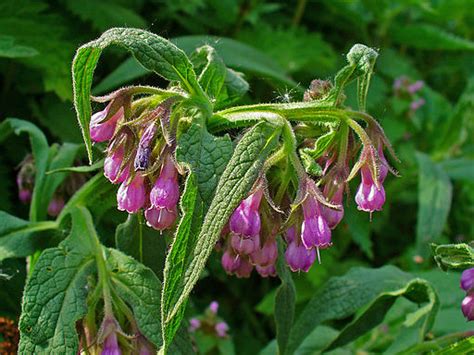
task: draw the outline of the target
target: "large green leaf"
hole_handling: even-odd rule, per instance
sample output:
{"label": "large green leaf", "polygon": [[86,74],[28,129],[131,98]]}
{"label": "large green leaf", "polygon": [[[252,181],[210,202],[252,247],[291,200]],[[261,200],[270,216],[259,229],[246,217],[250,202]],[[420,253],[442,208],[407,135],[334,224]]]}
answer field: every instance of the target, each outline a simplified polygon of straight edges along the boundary
{"label": "large green leaf", "polygon": [[13,133],[19,135],[26,132],[29,136],[32,150],[35,161],[35,186],[33,192],[30,208],[30,214],[29,216],[31,221],[37,221],[45,218],[47,205],[48,202],[43,199],[45,173],[47,168],[49,156],[49,147],[45,136],[38,127],[30,122],[14,118],[8,118],[0,124],[0,142],[4,141],[9,136]]}
{"label": "large green leaf", "polygon": [[427,24],[404,24],[402,25],[393,27],[390,33],[394,41],[408,47],[412,47],[417,49],[432,50],[443,50],[447,51],[452,50],[474,50],[474,42],[457,36],[448,32],[441,28]]}
{"label": "large green leaf", "polygon": [[442,168],[451,179],[457,180],[474,181],[474,159],[464,158],[460,158],[456,159],[449,159],[441,162],[440,165]]}
{"label": "large green leaf", "polygon": [[91,115],[90,93],[94,71],[103,49],[111,45],[117,45],[125,48],[134,56],[143,67],[158,74],[168,80],[180,82],[184,88],[190,92],[202,92],[191,63],[183,51],[162,37],[140,29],[114,28],[103,33],[101,37],[79,48],[74,59],[72,68],[74,83],[74,101],[79,123],[90,159],[92,162],[91,149],[91,142],[89,134],[89,123]]}
{"label": "large green leaf", "polygon": [[25,288],[20,321],[19,326],[21,334],[19,353],[52,354],[77,353],[79,343],[75,323],[86,314],[87,278],[95,269],[94,253],[95,247],[95,233],[90,214],[76,208],[73,212],[73,226],[70,236],[56,248],[48,249],[43,252],[38,260]]}
{"label": "large green leaf", "polygon": [[0,35],[0,57],[14,58],[29,57],[37,55],[38,51],[31,47],[16,44],[14,37]]}
{"label": "large green leaf", "polygon": [[417,242],[417,248],[419,253],[425,256],[428,254],[429,247],[429,243],[437,241],[444,229],[451,206],[452,194],[452,184],[444,170],[439,165],[435,163],[425,154],[418,152],[417,156],[419,167],[418,194]]}
{"label": "large green leaf", "polygon": [[383,319],[384,315],[398,297],[403,296],[416,303],[426,303],[423,307],[419,308],[416,312],[407,316],[406,323],[412,324],[422,318],[423,324],[420,334],[421,338],[430,328],[437,310],[438,304],[436,293],[426,281],[414,277],[392,266],[386,266],[379,269],[355,268],[348,272],[345,276],[332,278],[326,284],[310,301],[301,313],[291,331],[286,353],[293,354],[315,327],[328,320],[345,318],[363,309],[353,321],[339,335],[329,347],[331,348],[345,344],[379,324]]}
{"label": "large green leaf", "polygon": [[32,254],[41,247],[43,241],[39,234],[39,233],[43,231],[58,229],[58,225],[55,221],[29,222],[8,214],[4,212],[0,211],[0,261],[9,258],[25,257]]}
{"label": "large green leaf", "polygon": [[[214,246],[220,235],[221,231],[230,215],[240,202],[248,193],[262,169],[263,162],[274,147],[275,140],[279,138],[279,130],[263,121],[254,127],[244,135],[237,146],[218,183],[215,194],[200,230],[193,238],[192,242],[188,242],[192,231],[196,229],[191,213],[197,205],[199,211],[199,201],[196,197],[197,188],[191,174],[186,187],[190,192],[184,195],[191,201],[181,203],[184,210],[184,216],[179,226],[175,241],[167,258],[165,273],[165,283],[162,302],[163,306],[162,317],[165,338],[164,343],[166,348],[170,343],[183,315],[184,306],[190,293],[197,281]],[[186,255],[182,249],[178,251],[176,245],[186,248]],[[173,291],[167,292],[171,286]],[[172,261],[176,258],[176,262]]]}

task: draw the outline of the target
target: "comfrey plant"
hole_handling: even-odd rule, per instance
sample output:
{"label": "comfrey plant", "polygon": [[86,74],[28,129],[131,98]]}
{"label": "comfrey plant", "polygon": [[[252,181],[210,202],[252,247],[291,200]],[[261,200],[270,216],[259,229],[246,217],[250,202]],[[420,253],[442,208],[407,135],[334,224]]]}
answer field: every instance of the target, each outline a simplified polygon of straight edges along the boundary
{"label": "comfrey plant", "polygon": [[[345,196],[349,194],[348,182],[353,179],[361,181],[354,198],[359,210],[370,213],[382,210],[386,197],[383,185],[390,168],[385,155],[389,153],[396,159],[381,126],[365,109],[366,98],[377,52],[361,44],[354,45],[347,55],[347,65],[330,81],[313,80],[302,101],[241,106],[231,106],[248,91],[249,86],[241,74],[226,67],[214,49],[209,46],[200,47],[188,56],[169,41],[143,30],[116,28],[80,48],[73,62],[74,93],[75,105],[89,159],[93,162],[93,145],[105,154],[103,173],[110,183],[119,185],[116,195],[117,209],[146,220],[148,226],[172,236],[166,257],[162,284],[152,271],[130,257],[101,245],[82,197],[73,198],[60,214],[59,221],[70,215],[72,223],[71,235],[59,245],[41,256],[34,270],[50,267],[50,260],[58,257],[63,266],[80,265],[78,274],[62,278],[78,285],[79,301],[64,331],[71,335],[63,346],[74,351],[94,348],[104,353],[139,352],[145,354],[156,349],[164,353],[173,353],[174,339],[180,328],[188,298],[214,248],[222,251],[221,261],[226,273],[248,278],[254,269],[263,277],[282,275],[285,260],[292,272],[308,271],[323,250],[332,246],[331,231],[343,220]],[[90,97],[93,73],[103,49],[110,45],[123,46],[147,69],[169,81],[168,87],[130,86],[101,97]],[[37,274],[27,286],[20,327],[22,334],[21,349],[28,351],[53,348],[57,339],[43,329],[42,306],[29,297],[47,284],[34,283],[42,275]],[[357,81],[358,111],[344,106],[344,88],[352,81]],[[92,111],[91,100],[102,106]],[[87,184],[99,184],[100,175]],[[227,330],[223,327],[215,330],[224,336]],[[76,321],[80,342],[74,337]],[[142,238],[142,230],[138,236],[131,234],[126,238]],[[75,298],[70,293],[64,302]],[[84,238],[80,248],[76,244]]]}

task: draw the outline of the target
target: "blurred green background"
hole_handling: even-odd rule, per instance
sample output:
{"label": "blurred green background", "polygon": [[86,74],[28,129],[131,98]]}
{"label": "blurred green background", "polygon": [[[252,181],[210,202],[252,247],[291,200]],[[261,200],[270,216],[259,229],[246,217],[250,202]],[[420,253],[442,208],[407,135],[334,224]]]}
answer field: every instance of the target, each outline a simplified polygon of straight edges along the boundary
{"label": "blurred green background", "polygon": [[[374,215],[371,223],[367,214],[357,213],[353,202],[346,206],[346,217],[333,236],[334,247],[323,254],[322,265],[315,265],[308,274],[294,275],[300,306],[331,276],[344,274],[353,265],[379,266],[393,264],[433,282],[440,292],[442,308],[433,330],[434,337],[470,329],[459,309],[463,294],[459,289],[459,274],[438,271],[430,256],[429,243],[471,242],[474,235],[474,15],[472,0],[365,0],[353,1],[331,0],[314,1],[202,0],[58,0],[54,1],[2,0],[0,4],[0,119],[16,117],[32,121],[44,131],[50,142],[82,142],[72,103],[71,63],[75,50],[82,44],[97,37],[106,29],[116,26],[144,28],[170,39],[187,52],[205,43],[215,46],[227,65],[244,73],[252,89],[241,103],[299,100],[313,78],[329,79],[345,62],[344,54],[354,43],[363,43],[380,51],[368,99],[368,111],[382,123],[402,163],[392,162],[402,177],[388,177],[386,186],[387,202],[383,211]],[[220,268],[218,255],[214,255],[209,264],[207,276],[200,282],[193,296],[190,314],[199,313],[213,298],[221,302],[221,314],[228,321],[237,353],[254,353],[274,337],[273,298],[278,281],[253,277],[249,280],[229,279]],[[101,61],[95,75],[95,94],[101,94],[130,83],[164,85],[160,78],[147,72],[121,50],[109,49]],[[26,218],[27,208],[18,204],[15,185],[16,167],[30,148],[25,139],[19,139],[3,146],[0,158],[0,209]],[[387,329],[378,328],[345,348],[372,351],[388,348],[404,329],[396,311],[411,306],[398,301],[399,305],[386,318]],[[22,277],[18,277],[1,291],[21,295]],[[355,107],[355,86],[347,92],[347,105]],[[417,93],[410,93],[408,86],[418,80],[425,82]],[[10,308],[10,316],[19,310],[19,304]],[[237,303],[241,311],[233,312]],[[403,87],[397,89],[397,78]]]}

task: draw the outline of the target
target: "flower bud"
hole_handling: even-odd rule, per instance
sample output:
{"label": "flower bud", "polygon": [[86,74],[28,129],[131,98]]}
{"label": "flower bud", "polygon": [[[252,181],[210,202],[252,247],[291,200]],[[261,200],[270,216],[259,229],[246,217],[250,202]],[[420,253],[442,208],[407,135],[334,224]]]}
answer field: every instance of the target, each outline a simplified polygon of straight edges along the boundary
{"label": "flower bud", "polygon": [[227,332],[229,329],[229,328],[226,322],[218,322],[215,326],[215,330],[218,336],[219,337],[223,338],[227,336]]}
{"label": "flower bud", "polygon": [[385,202],[385,190],[380,182],[378,189],[373,179],[369,168],[365,164],[361,169],[361,173],[362,181],[359,187],[355,197],[356,202],[359,210],[369,212],[378,211],[382,210],[383,205]]}
{"label": "flower bud", "polygon": [[269,265],[265,266],[256,265],[256,271],[258,272],[260,276],[265,277],[265,278],[270,276],[271,277],[275,277],[276,275],[276,271],[274,263]]}
{"label": "flower bud", "polygon": [[94,113],[91,118],[90,125],[90,136],[92,141],[97,142],[103,142],[109,140],[113,137],[118,120],[122,118],[124,111],[122,107],[111,117],[108,120],[104,121],[108,114],[111,107],[111,102],[104,110]]}
{"label": "flower bud", "polygon": [[162,208],[166,208],[171,209],[176,208],[179,198],[179,186],[177,178],[177,171],[172,160],[170,156],[167,156],[163,164],[160,174],[155,183],[150,193],[150,202],[153,207]]}
{"label": "flower bud", "polygon": [[221,260],[222,267],[223,267],[227,274],[232,274],[239,268],[241,261],[241,257],[234,252],[233,250],[229,249],[223,253]]}
{"label": "flower bud", "polygon": [[474,288],[474,268],[469,268],[471,269],[464,270],[462,274],[460,284],[462,289],[466,291],[469,291]]}
{"label": "flower bud", "polygon": [[190,321],[190,325],[189,330],[190,332],[194,332],[201,327],[201,321],[199,319],[195,318],[191,318]]}
{"label": "flower bud", "polygon": [[122,353],[120,348],[118,342],[117,336],[115,332],[110,333],[105,339],[101,355],[121,355]]}
{"label": "flower bud", "polygon": [[[336,180],[327,183],[324,188],[323,193],[324,196],[329,199],[332,204],[340,206],[340,209],[336,210],[326,206],[320,206],[322,215],[326,221],[330,229],[334,229],[338,225],[342,219],[344,215],[343,202],[343,195],[345,186],[343,182],[338,184]],[[334,193],[330,196],[331,192]],[[337,186],[330,186],[335,185]]]}
{"label": "flower bud", "polygon": [[59,196],[54,196],[52,200],[50,202],[48,206],[47,212],[50,216],[55,217],[59,215],[59,214],[62,210],[65,204],[63,197]]}
{"label": "flower bud", "polygon": [[147,225],[157,230],[164,230],[170,228],[174,223],[177,217],[177,209],[175,205],[172,209],[157,207],[151,207],[145,210],[145,217],[147,221]]}
{"label": "flower bud", "polygon": [[219,303],[216,301],[212,301],[209,306],[209,309],[214,315],[217,314],[219,306]]}
{"label": "flower bud", "polygon": [[262,267],[267,267],[265,266],[273,265],[276,260],[278,256],[278,249],[276,240],[273,239],[266,242],[263,247],[256,250],[250,254],[250,259],[254,265]]}
{"label": "flower bud", "polygon": [[462,304],[462,311],[467,320],[470,321],[474,320],[474,292],[471,292],[463,299]]}
{"label": "flower bud", "polygon": [[137,151],[135,158],[134,165],[136,171],[140,170],[144,170],[148,168],[149,164],[150,157],[152,149],[152,141],[155,136],[157,128],[155,122],[152,122],[144,131],[140,139]]}
{"label": "flower bud", "polygon": [[263,193],[262,189],[252,194],[244,200],[240,204],[233,213],[229,222],[230,231],[235,234],[248,237],[252,236],[256,236],[260,233],[261,225],[261,221],[259,213],[259,207]]}
{"label": "flower bud", "polygon": [[235,252],[242,255],[249,255],[259,249],[260,245],[260,239],[259,235],[246,237],[238,234],[231,233],[230,239],[231,245]]}
{"label": "flower bud", "polygon": [[290,226],[286,231],[285,235],[285,239],[288,244],[294,242],[296,239],[296,229],[294,225],[292,226]]}
{"label": "flower bud", "polygon": [[313,264],[316,258],[316,249],[306,249],[305,246],[301,244],[299,245],[295,242],[290,242],[287,247],[287,249],[285,252],[285,258],[290,268],[293,272],[302,271],[307,272]]}
{"label": "flower bud", "polygon": [[32,191],[28,189],[24,188],[25,189],[20,189],[18,192],[18,197],[21,202],[25,204],[31,202],[32,195]]}
{"label": "flower bud", "polygon": [[128,164],[121,170],[122,165],[124,157],[124,147],[120,145],[117,149],[110,153],[106,158],[104,162],[104,174],[110,182],[115,183],[120,183],[128,179],[130,174],[130,168]]}
{"label": "flower bud", "polygon": [[146,201],[146,190],[144,178],[140,173],[135,175],[131,181],[126,181],[121,184],[119,189],[117,193],[117,199],[118,209],[122,211],[126,211],[129,213],[135,213],[139,211],[145,205]]}
{"label": "flower bud", "polygon": [[102,322],[98,334],[99,341],[98,339],[99,344],[103,344],[101,355],[121,355],[121,350],[119,346],[117,336],[117,331],[121,330],[118,323],[113,316],[106,316]]}
{"label": "flower bud", "polygon": [[309,195],[303,203],[303,212],[304,218],[301,230],[301,237],[303,245],[308,249],[315,247],[321,249],[327,248],[332,245],[331,240],[331,231],[326,221],[322,215],[318,201],[313,196]]}

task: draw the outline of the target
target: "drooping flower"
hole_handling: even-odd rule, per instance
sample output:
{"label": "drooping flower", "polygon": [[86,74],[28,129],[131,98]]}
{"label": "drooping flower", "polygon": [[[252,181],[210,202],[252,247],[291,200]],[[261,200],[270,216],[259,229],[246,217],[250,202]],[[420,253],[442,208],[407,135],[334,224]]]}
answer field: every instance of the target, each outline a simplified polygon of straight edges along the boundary
{"label": "drooping flower", "polygon": [[221,261],[222,266],[226,272],[226,273],[231,274],[233,274],[240,266],[241,261],[241,257],[237,254],[230,248],[224,252],[222,256]]}
{"label": "drooping flower", "polygon": [[294,272],[301,271],[308,272],[310,268],[313,264],[316,258],[316,249],[306,249],[303,244],[298,244],[297,241],[294,241],[289,243],[285,252],[285,257],[286,261],[290,268]]}
{"label": "drooping flower", "polygon": [[105,339],[101,355],[121,355],[122,353],[120,348],[118,342],[117,336],[115,332],[111,332]]}
{"label": "drooping flower", "polygon": [[278,256],[278,250],[277,243],[275,239],[267,240],[264,245],[260,248],[254,251],[250,255],[250,259],[252,262],[254,264],[261,267],[265,267],[271,265],[273,265],[276,260]]}
{"label": "drooping flower", "polygon": [[120,330],[120,326],[116,320],[113,316],[105,316],[104,320],[103,320],[98,333],[99,341],[98,339],[99,344],[103,344],[101,355],[121,355],[122,353],[118,341],[117,334]]}
{"label": "drooping flower", "polygon": [[20,164],[20,169],[17,175],[16,180],[17,185],[18,189],[18,197],[21,202],[25,204],[31,202],[35,179],[35,174],[36,170],[33,156],[28,153]]}
{"label": "drooping flower", "polygon": [[219,322],[215,325],[215,329],[216,333],[218,336],[223,338],[227,336],[227,332],[229,329],[229,325],[228,327],[227,323],[222,321],[223,322]]}
{"label": "drooping flower", "polygon": [[259,207],[264,192],[260,189],[242,201],[230,217],[229,226],[231,233],[232,233],[246,237],[252,237],[256,236],[260,233],[261,223],[259,212]]}
{"label": "drooping flower", "polygon": [[322,249],[326,248],[332,245],[331,240],[331,232],[329,227],[321,212],[320,203],[311,195],[308,196],[303,203],[303,212],[304,218],[301,230],[301,239],[304,246],[307,249],[315,248]]}
{"label": "drooping flower", "polygon": [[339,179],[335,177],[328,181],[325,185],[323,190],[323,194],[331,203],[331,204],[340,206],[339,209],[334,209],[327,206],[321,205],[321,211],[322,215],[326,221],[329,228],[333,229],[339,224],[342,219],[344,215],[343,200],[345,185],[344,179]]}
{"label": "drooping flower", "polygon": [[58,216],[64,207],[65,203],[64,198],[61,196],[54,196],[50,202],[48,206],[48,207],[47,211],[50,216],[54,217]]}
{"label": "drooping flower", "polygon": [[373,179],[371,171],[367,165],[363,165],[361,168],[361,183],[356,194],[355,199],[359,210],[368,212],[381,211],[385,202],[385,191],[382,183],[376,184]]}
{"label": "drooping flower", "polygon": [[266,266],[256,265],[256,270],[260,276],[265,277],[265,278],[271,276],[271,277],[275,277],[276,275],[276,269],[274,264],[271,264]]}
{"label": "drooping flower", "polygon": [[122,145],[107,155],[104,162],[104,174],[108,179],[111,182],[115,184],[120,183],[128,179],[130,175],[130,167],[128,164],[122,168],[123,161],[124,157],[124,151],[125,149],[123,145]]}
{"label": "drooping flower", "polygon": [[463,271],[461,278],[460,285],[462,289],[468,292],[472,289],[474,288],[474,268],[470,268]]}
{"label": "drooping flower", "polygon": [[101,111],[94,113],[91,118],[90,125],[90,136],[92,141],[97,142],[103,142],[109,140],[113,137],[117,123],[123,116],[124,112],[123,107],[119,108],[116,113],[112,114],[114,115],[105,121],[113,104],[109,103],[105,109]]}
{"label": "drooping flower", "polygon": [[474,292],[469,292],[464,299],[463,299],[461,308],[464,315],[468,321],[470,321],[474,320]]}
{"label": "drooping flower", "polygon": [[152,143],[156,133],[157,129],[157,125],[153,122],[147,126],[140,139],[134,163],[134,167],[136,171],[143,170],[147,169],[150,163],[150,157],[152,150]]}
{"label": "drooping flower", "polygon": [[247,236],[243,236],[245,235],[231,233],[230,238],[230,243],[232,247],[238,254],[245,255],[249,255],[253,253],[259,249],[260,245],[260,239],[259,235]]}
{"label": "drooping flower", "polygon": [[240,258],[240,262],[234,273],[239,278],[246,278],[250,277],[250,275],[253,269],[253,266],[248,259],[248,258],[241,256]]}
{"label": "drooping flower", "polygon": [[143,176],[138,172],[130,181],[124,181],[121,185],[117,193],[117,201],[118,209],[122,211],[126,211],[129,213],[135,213],[145,206],[146,200],[146,191],[145,180]]}
{"label": "drooping flower", "polygon": [[157,230],[161,231],[170,228],[174,223],[176,219],[178,214],[176,206],[172,209],[164,208],[151,207],[145,210],[145,217],[147,225]]}

